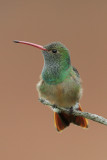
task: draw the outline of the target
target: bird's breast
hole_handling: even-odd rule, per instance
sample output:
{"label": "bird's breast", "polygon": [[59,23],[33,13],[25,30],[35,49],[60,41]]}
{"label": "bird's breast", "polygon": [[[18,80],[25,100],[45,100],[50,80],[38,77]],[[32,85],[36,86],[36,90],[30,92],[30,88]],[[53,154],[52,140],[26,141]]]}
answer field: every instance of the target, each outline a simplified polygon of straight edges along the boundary
{"label": "bird's breast", "polygon": [[74,105],[75,105],[76,102],[78,102],[82,94],[82,90],[81,85],[79,82],[80,81],[76,81],[72,78],[71,78],[69,79],[68,79],[63,82],[56,85],[51,85],[47,84],[44,80],[41,79],[39,83],[37,84],[37,88],[39,95],[40,98],[42,98],[46,99],[52,103],[50,104],[55,104],[60,107],[70,107]]}

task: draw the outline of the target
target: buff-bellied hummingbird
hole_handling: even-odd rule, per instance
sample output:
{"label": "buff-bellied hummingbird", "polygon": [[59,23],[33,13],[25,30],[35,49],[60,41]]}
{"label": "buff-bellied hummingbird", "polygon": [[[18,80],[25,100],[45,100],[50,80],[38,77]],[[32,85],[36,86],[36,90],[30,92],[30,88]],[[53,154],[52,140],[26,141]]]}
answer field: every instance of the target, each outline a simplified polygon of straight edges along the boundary
{"label": "buff-bellied hummingbird", "polygon": [[[37,84],[37,88],[39,95],[40,98],[48,100],[50,103],[59,107],[56,109],[54,109],[54,121],[57,131],[61,131],[72,123],[73,123],[84,128],[88,128],[88,123],[87,119],[79,116],[74,116],[71,111],[68,113],[63,110],[67,108],[72,109],[73,106],[77,105],[77,110],[83,111],[79,103],[80,99],[82,95],[82,89],[80,76],[76,68],[72,66],[70,58],[69,50],[61,43],[59,42],[53,42],[47,45],[43,46],[28,42],[15,40],[14,42],[28,45],[33,46],[42,50],[42,53],[44,57],[44,66],[41,74],[39,83]],[[57,109],[60,108],[60,110]]]}

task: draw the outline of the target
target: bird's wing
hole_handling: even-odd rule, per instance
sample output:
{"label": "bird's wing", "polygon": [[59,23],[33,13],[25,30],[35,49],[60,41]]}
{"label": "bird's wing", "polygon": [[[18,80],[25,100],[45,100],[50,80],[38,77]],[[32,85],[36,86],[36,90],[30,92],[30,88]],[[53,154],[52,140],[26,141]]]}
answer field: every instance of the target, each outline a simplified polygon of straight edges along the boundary
{"label": "bird's wing", "polygon": [[71,67],[73,67],[73,71],[76,73],[77,77],[80,77],[78,70],[73,66]]}

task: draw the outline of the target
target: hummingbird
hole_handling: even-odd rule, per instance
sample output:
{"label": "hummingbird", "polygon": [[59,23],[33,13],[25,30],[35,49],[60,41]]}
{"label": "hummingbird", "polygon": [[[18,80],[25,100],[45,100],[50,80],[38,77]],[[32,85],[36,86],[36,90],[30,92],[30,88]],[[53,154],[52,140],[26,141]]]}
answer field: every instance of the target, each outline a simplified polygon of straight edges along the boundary
{"label": "hummingbird", "polygon": [[[80,116],[75,116],[72,114],[72,110],[75,105],[78,111],[83,111],[80,104],[80,99],[82,95],[82,88],[81,79],[78,70],[71,64],[71,60],[69,50],[62,43],[58,42],[53,42],[47,45],[43,46],[36,44],[24,41],[15,40],[14,42],[29,45],[37,48],[41,50],[44,58],[44,64],[42,72],[40,76],[40,80],[37,85],[37,90],[40,98],[48,100],[48,101],[56,107],[53,109],[54,113],[54,122],[56,129],[60,132],[64,129],[70,125],[70,123],[73,123],[84,128],[88,128],[88,121],[87,119]],[[66,109],[69,109],[69,112],[66,112]]]}

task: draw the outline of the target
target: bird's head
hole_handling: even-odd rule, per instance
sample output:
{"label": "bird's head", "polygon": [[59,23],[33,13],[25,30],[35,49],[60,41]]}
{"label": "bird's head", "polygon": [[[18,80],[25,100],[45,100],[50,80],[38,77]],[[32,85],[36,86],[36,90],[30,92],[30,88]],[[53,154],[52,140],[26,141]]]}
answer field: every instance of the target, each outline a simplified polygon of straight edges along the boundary
{"label": "bird's head", "polygon": [[67,66],[66,67],[70,65],[70,57],[68,49],[61,43],[59,42],[53,42],[47,45],[43,46],[28,42],[15,40],[15,41],[13,42],[18,43],[29,45],[37,48],[41,50],[42,50],[43,55],[45,60],[45,63],[49,63],[50,65],[50,63],[54,65],[55,64],[59,63],[61,65]]}
{"label": "bird's head", "polygon": [[53,42],[47,45],[43,46],[28,42],[22,41],[17,41],[15,40],[14,42],[28,45],[33,46],[40,49],[41,51],[42,49],[42,53],[44,57],[44,66],[42,72],[42,76],[45,81],[49,83],[53,84],[57,81],[58,83],[62,81],[63,81],[63,80],[66,76],[66,72],[70,66],[71,64],[69,52],[68,50],[62,43],[58,42]]}

